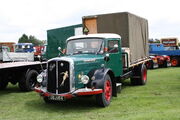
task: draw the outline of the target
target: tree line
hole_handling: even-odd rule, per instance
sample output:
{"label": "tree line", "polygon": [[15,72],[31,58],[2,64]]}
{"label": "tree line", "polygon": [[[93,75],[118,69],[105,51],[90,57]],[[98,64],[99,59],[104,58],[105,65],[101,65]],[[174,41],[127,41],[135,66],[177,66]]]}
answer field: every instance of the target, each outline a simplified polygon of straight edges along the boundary
{"label": "tree line", "polygon": [[35,37],[36,36],[31,35],[27,36],[29,35],[24,34],[19,38],[18,43],[31,43],[35,46],[44,45],[45,44],[45,40],[40,40]]}

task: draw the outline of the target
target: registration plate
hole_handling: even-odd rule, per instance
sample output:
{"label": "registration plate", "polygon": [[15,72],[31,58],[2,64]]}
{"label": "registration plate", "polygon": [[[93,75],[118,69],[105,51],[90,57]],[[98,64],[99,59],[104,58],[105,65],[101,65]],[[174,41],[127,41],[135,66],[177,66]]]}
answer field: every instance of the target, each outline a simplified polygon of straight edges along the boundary
{"label": "registration plate", "polygon": [[56,96],[50,96],[49,99],[52,100],[61,101],[65,101],[65,98],[63,96],[59,96],[55,95]]}

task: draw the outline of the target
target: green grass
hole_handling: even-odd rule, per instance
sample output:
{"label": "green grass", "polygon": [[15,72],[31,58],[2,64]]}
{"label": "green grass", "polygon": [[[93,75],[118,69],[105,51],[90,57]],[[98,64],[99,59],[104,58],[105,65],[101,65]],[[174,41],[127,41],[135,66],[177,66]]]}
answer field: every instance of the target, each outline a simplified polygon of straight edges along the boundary
{"label": "green grass", "polygon": [[93,119],[102,120],[180,120],[180,68],[171,68],[151,70],[148,71],[148,81],[147,85],[143,86],[131,86],[129,81],[125,81],[122,92],[118,96],[113,98],[110,106],[105,108],[98,107],[96,106],[94,98],[76,98],[69,101],[65,102],[50,104],[45,104],[38,94],[34,92],[21,92],[17,86],[9,85],[7,89],[3,91],[0,91],[0,120],[62,120],[95,120]]}

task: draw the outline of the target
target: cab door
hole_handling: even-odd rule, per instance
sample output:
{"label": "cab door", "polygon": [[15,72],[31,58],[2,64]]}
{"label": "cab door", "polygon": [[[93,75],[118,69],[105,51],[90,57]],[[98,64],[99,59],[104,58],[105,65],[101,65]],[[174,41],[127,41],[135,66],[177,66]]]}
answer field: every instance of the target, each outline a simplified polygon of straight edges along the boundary
{"label": "cab door", "polygon": [[121,49],[120,43],[120,39],[109,39],[107,42],[107,47],[108,49],[107,54],[109,54],[109,61],[107,63],[107,67],[108,67],[114,72],[116,77],[122,75],[122,70],[123,72],[122,67],[122,58],[121,51],[120,47]]}

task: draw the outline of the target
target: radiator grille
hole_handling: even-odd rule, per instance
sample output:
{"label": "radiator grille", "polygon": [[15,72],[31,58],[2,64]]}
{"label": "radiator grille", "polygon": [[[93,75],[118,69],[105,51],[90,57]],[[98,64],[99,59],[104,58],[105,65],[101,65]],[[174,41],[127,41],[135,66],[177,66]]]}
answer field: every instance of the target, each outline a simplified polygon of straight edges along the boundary
{"label": "radiator grille", "polygon": [[48,63],[48,84],[47,88],[48,92],[62,94],[60,93],[65,93],[70,91],[70,74],[69,67],[70,69],[69,62],[65,61],[52,61]]}
{"label": "radiator grille", "polygon": [[56,93],[56,61],[52,61],[48,63],[48,84],[47,88],[48,92],[55,93]]}
{"label": "radiator grille", "polygon": [[[59,75],[58,80],[58,93],[65,93],[70,91],[70,74],[69,67],[69,63],[65,61],[59,61],[58,64]],[[63,80],[63,77],[65,77],[65,80]]]}

